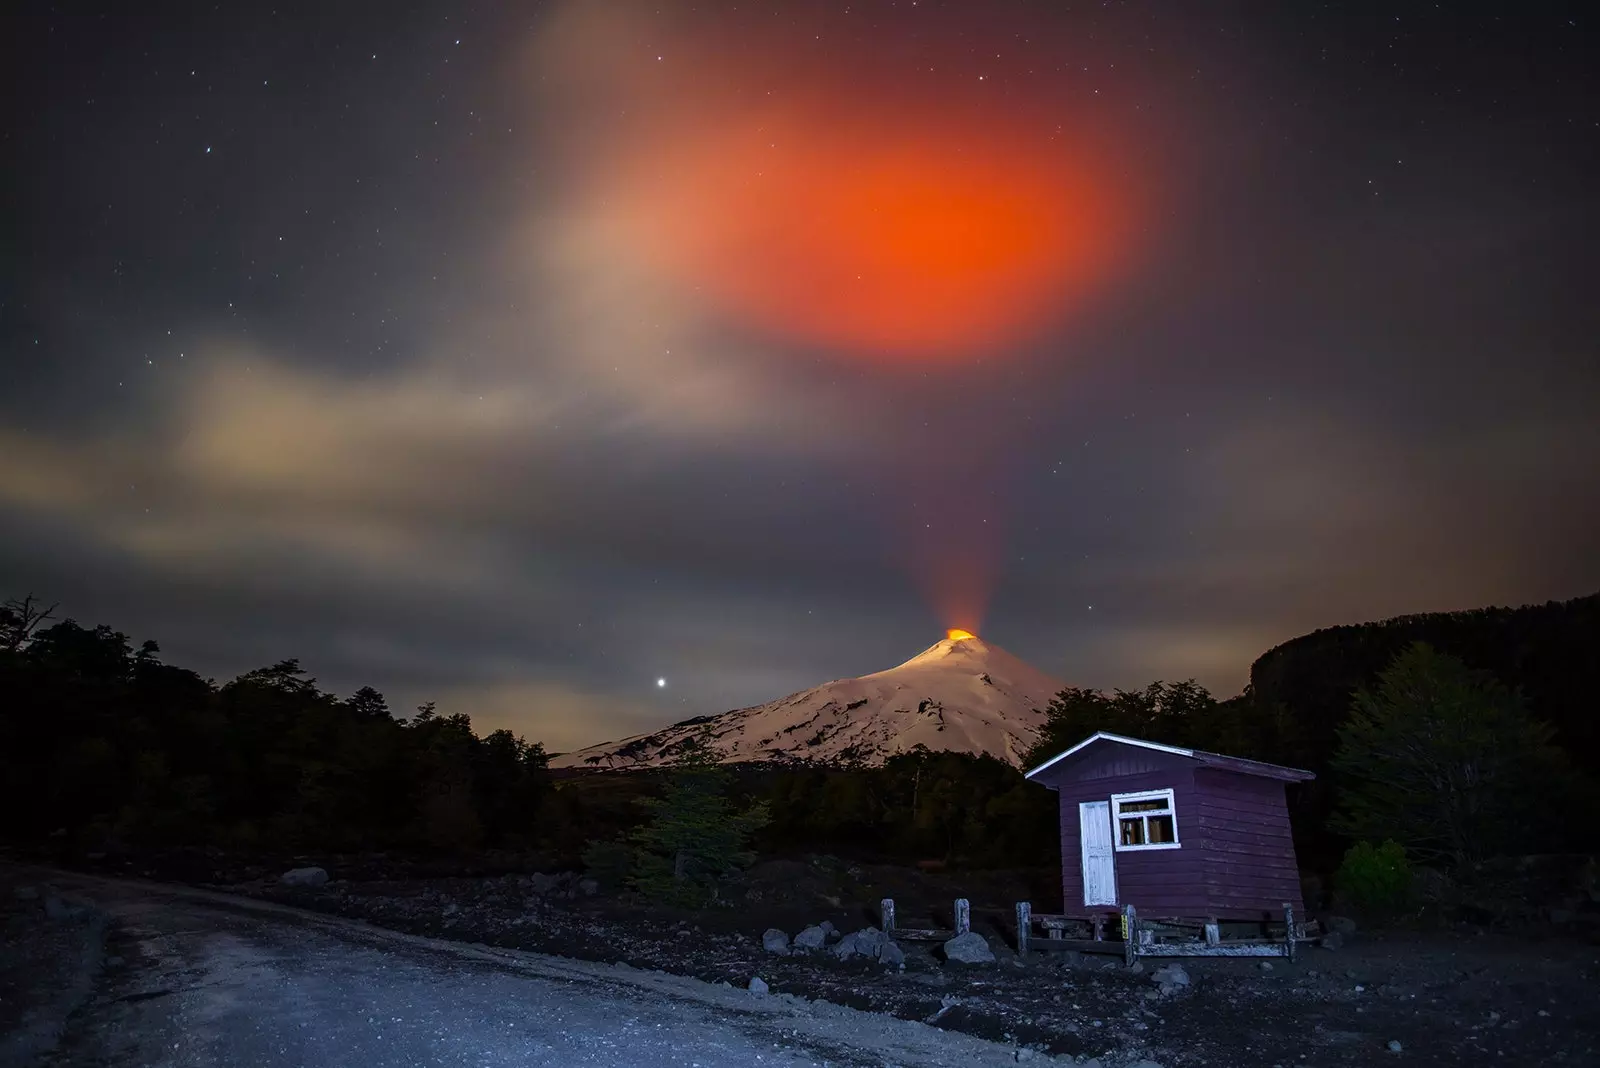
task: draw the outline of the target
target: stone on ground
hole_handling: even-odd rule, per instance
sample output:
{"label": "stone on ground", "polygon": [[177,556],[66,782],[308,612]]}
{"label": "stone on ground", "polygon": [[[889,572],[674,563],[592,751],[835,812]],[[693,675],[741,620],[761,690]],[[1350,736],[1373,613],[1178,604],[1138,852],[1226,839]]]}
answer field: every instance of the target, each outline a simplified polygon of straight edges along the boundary
{"label": "stone on ground", "polygon": [[968,931],[943,943],[946,960],[964,963],[990,963],[996,959],[986,940],[976,932]]}
{"label": "stone on ground", "polygon": [[905,962],[905,956],[903,951],[893,940],[884,942],[879,951],[878,957],[881,962],[887,966],[894,967],[903,967]]}
{"label": "stone on ground", "polygon": [[1156,968],[1151,975],[1152,981],[1163,986],[1189,986],[1192,980],[1187,972],[1181,965],[1174,963],[1169,963]]}
{"label": "stone on ground", "polygon": [[782,930],[775,928],[765,930],[762,939],[764,951],[781,955],[787,955],[790,949],[788,935]]}
{"label": "stone on ground", "polygon": [[765,996],[769,991],[769,986],[760,977],[752,977],[749,982],[748,989],[750,993],[756,996]]}
{"label": "stone on ground", "polygon": [[808,951],[822,948],[826,940],[826,932],[821,926],[813,925],[805,928],[793,938],[793,947],[800,950]]}
{"label": "stone on ground", "polygon": [[302,887],[319,887],[325,885],[329,880],[328,872],[320,867],[306,867],[289,870],[283,873],[279,878],[280,883],[287,886]]}

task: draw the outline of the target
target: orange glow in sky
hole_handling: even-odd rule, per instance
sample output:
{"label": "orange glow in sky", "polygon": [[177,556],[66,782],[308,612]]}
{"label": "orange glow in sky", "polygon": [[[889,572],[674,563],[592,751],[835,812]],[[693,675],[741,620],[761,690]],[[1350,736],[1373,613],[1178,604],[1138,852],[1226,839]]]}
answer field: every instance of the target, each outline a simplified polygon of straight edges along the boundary
{"label": "orange glow in sky", "polygon": [[1041,137],[949,121],[914,123],[903,118],[878,124],[830,122],[817,116],[769,114],[690,135],[665,159],[657,155],[631,185],[638,193],[638,234],[656,262],[703,293],[725,314],[751,328],[818,347],[893,361],[945,361],[1023,341],[1068,314],[1115,266],[1124,248],[1127,209],[1108,174],[1096,173],[1095,160]]}

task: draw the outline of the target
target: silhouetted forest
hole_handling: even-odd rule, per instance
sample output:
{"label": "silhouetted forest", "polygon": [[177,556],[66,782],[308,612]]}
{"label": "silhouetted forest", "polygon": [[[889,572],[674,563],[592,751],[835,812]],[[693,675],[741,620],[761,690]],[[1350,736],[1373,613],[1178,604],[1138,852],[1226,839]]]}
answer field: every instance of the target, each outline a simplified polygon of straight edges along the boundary
{"label": "silhouetted forest", "polygon": [[[587,844],[613,839],[641,825],[668,772],[593,772],[555,779],[542,747],[500,730],[479,737],[466,714],[439,715],[430,705],[398,718],[371,687],[342,698],[321,691],[293,659],[253,671],[220,685],[163,661],[154,641],[139,645],[109,627],[52,621],[30,597],[0,608],[0,833],[11,843],[59,852],[134,851],[200,846],[270,856],[331,851],[464,856],[491,850],[545,851],[575,865]],[[1071,688],[1055,698],[1036,756],[1046,757],[1100,729],[1308,768],[1320,778],[1290,792],[1303,866],[1328,871],[1347,842],[1334,832],[1336,801],[1352,776],[1334,760],[1355,696],[1419,639],[1501,686],[1498,699],[1543,725],[1572,772],[1595,772],[1595,708],[1587,677],[1600,644],[1600,595],[1546,606],[1422,616],[1317,632],[1284,644],[1257,660],[1247,692],[1221,702],[1191,681],[1109,693]],[[1055,796],[999,760],[920,750],[894,757],[881,768],[759,765],[736,769],[733,787],[741,804],[765,801],[769,817],[753,842],[762,853],[812,852],[976,866],[1052,867],[1057,851]],[[1532,822],[1524,851],[1595,849],[1594,820]]]}

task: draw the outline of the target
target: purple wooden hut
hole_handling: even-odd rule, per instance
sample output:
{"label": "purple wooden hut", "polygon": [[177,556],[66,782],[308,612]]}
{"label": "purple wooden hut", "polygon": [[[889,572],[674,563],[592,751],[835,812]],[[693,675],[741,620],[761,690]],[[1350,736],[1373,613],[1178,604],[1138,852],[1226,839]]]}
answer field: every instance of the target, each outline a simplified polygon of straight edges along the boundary
{"label": "purple wooden hut", "polygon": [[1302,770],[1099,732],[1028,772],[1026,777],[1059,792],[1064,912],[1067,917],[1097,919],[1131,904],[1143,917],[1224,921],[1283,920],[1285,902],[1303,916],[1300,884],[1285,797],[1285,784],[1315,778]]}

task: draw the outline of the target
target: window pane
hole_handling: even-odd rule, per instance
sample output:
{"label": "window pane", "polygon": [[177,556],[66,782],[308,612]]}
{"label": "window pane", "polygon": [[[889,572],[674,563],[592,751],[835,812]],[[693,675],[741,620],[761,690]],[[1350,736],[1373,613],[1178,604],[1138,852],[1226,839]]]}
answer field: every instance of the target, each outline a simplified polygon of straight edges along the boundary
{"label": "window pane", "polygon": [[1119,812],[1123,813],[1168,811],[1170,806],[1165,798],[1119,802]]}
{"label": "window pane", "polygon": [[1148,831],[1150,844],[1171,843],[1175,840],[1173,820],[1170,815],[1148,816]]}
{"label": "window pane", "polygon": [[1121,844],[1125,846],[1145,844],[1143,820],[1138,818],[1120,820],[1121,833]]}

